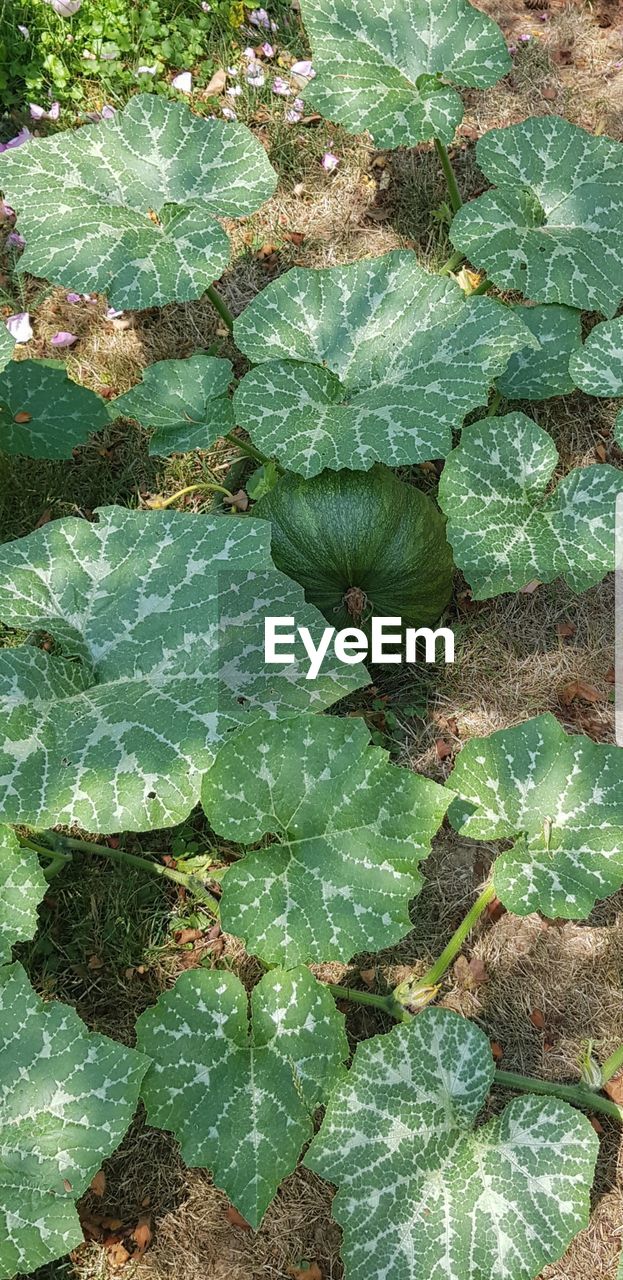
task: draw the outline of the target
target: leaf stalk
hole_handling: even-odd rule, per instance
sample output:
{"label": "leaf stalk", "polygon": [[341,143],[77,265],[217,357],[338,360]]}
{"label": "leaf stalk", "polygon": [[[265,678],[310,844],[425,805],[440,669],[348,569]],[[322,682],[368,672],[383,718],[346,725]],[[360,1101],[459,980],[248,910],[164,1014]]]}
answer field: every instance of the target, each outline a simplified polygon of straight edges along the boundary
{"label": "leaf stalk", "polygon": [[214,286],[210,285],[207,290],[207,295],[215,309],[227,327],[230,333],[233,332],[234,322],[234,317],[224,300]]}
{"label": "leaf stalk", "polygon": [[435,997],[441,981],[449,967],[460,952],[466,939],[478,920],[495,896],[494,886],[490,882],[481,893],[450,939],[448,943],[435,962],[420,979],[409,978],[398,984],[393,993],[394,998],[401,1007],[418,1011]]}
{"label": "leaf stalk", "polygon": [[180,499],[194,492],[201,491],[220,493],[234,502],[234,496],[232,492],[226,488],[216,483],[203,482],[200,482],[187,486],[166,498],[151,499],[148,505],[152,509],[163,510],[168,508]]}
{"label": "leaf stalk", "polygon": [[550,1081],[545,1081],[508,1071],[496,1070],[494,1076],[494,1083],[509,1089],[524,1092],[555,1096],[576,1106],[591,1111],[599,1111],[623,1124],[623,1108],[614,1103],[582,1084],[572,1085]]}
{"label": "leaf stalk", "polygon": [[442,167],[446,181],[451,207],[454,213],[458,212],[462,205],[462,200],[454,170],[446,146],[437,138],[434,139],[436,151]]}
{"label": "leaf stalk", "polygon": [[606,1083],[623,1068],[623,1045],[622,1045],[610,1055],[603,1064],[601,1068],[601,1081],[602,1085]]}

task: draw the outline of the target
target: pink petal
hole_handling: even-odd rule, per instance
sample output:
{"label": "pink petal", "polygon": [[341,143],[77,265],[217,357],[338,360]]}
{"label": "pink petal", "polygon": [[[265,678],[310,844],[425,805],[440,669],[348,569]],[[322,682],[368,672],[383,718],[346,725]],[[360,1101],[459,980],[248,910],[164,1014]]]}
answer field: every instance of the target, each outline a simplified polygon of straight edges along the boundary
{"label": "pink petal", "polygon": [[67,302],[74,304],[81,301],[81,294],[74,292],[68,292],[66,297]]}
{"label": "pink petal", "polygon": [[47,118],[53,121],[59,120],[60,110],[60,105],[58,101],[55,101],[51,106],[47,114]]}
{"label": "pink petal", "polygon": [[116,114],[116,110],[111,106],[105,103],[102,108],[101,114],[102,120],[109,120],[113,118]]}
{"label": "pink petal", "polygon": [[291,73],[304,78],[311,79],[316,75],[312,65],[311,60],[302,60],[293,64],[290,69]]}
{"label": "pink petal", "polygon": [[12,247],[21,248],[25,247],[26,241],[20,233],[16,231],[11,231],[7,237],[6,243]]}
{"label": "pink petal", "polygon": [[261,50],[265,57],[270,59],[274,56],[275,50],[272,44],[266,42],[261,45]]}
{"label": "pink petal", "polygon": [[6,327],[16,343],[25,343],[31,340],[33,336],[33,331],[30,321],[29,312],[13,314],[6,319]]}
{"label": "pink petal", "polygon": [[106,319],[110,321],[123,315],[123,310],[117,310],[112,307],[108,307],[106,314]]}
{"label": "pink petal", "polygon": [[322,157],[321,163],[326,172],[331,172],[335,170],[339,163],[339,158],[335,155],[333,153],[327,152]]}
{"label": "pink petal", "polygon": [[0,199],[0,213],[3,217],[8,218],[15,218],[15,211],[13,207],[9,205],[6,201]]}
{"label": "pink petal", "polygon": [[80,10],[82,4],[82,0],[46,0],[60,17],[71,17]]}
{"label": "pink petal", "polygon": [[36,120],[40,120],[44,118],[46,114],[45,109],[37,104],[31,103],[30,102],[29,107],[30,114],[32,119]]}
{"label": "pink petal", "polygon": [[192,92],[192,74],[188,71],[184,71],[175,76],[172,82],[172,86],[182,92],[189,94]]}
{"label": "pink petal", "polygon": [[78,340],[78,336],[66,331],[59,331],[53,335],[50,341],[52,346],[61,348],[71,346]]}
{"label": "pink petal", "polygon": [[272,88],[272,92],[277,95],[286,97],[291,95],[291,89],[285,80],[280,77],[276,77],[273,81]]}

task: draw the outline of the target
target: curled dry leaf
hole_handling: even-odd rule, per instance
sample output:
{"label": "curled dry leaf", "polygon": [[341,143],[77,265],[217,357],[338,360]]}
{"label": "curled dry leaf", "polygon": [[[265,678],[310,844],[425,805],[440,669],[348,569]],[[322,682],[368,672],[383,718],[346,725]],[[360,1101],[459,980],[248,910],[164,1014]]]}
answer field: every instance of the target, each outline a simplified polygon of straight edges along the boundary
{"label": "curled dry leaf", "polygon": [[536,1008],[530,1012],[530,1020],[535,1028],[539,1030],[544,1030],[545,1026],[545,1018],[543,1013],[540,1009]]}
{"label": "curled dry leaf", "polygon": [[104,1195],[106,1187],[106,1175],[103,1169],[100,1169],[95,1175],[90,1185],[91,1192],[98,1197],[102,1197]]}
{"label": "curled dry leaf", "polygon": [[232,1226],[245,1231],[249,1231],[252,1229],[250,1225],[236,1209],[233,1205],[230,1205],[226,1211],[225,1216],[228,1221]]}
{"label": "curled dry leaf", "polygon": [[596,687],[581,680],[577,679],[566,683],[560,690],[560,698],[561,702],[568,705],[578,700],[589,703],[601,702],[606,700],[606,696],[599,691]]}

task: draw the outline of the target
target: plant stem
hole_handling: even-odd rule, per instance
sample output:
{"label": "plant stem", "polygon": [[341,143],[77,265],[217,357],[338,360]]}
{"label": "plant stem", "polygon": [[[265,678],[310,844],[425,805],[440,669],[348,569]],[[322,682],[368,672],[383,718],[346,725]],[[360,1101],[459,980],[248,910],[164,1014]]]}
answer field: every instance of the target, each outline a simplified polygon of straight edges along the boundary
{"label": "plant stem", "polygon": [[273,461],[276,468],[279,473],[284,474],[284,470],[277,462],[261,452],[253,445],[249,441],[241,439],[232,432],[226,434],[223,438],[234,445],[243,453],[262,464],[265,465]]}
{"label": "plant stem", "polygon": [[406,1010],[397,1005],[392,994],[384,996],[336,984],[326,983],[325,985],[337,999],[345,999],[352,1002],[374,1007],[399,1021],[409,1021],[410,1017]]}
{"label": "plant stem", "polygon": [[437,138],[434,139],[435,146],[444,174],[447,184],[451,207],[455,214],[462,206],[462,199],[459,190],[455,173],[446,148],[444,144]]}
{"label": "plant stem", "polygon": [[455,271],[465,260],[465,256],[462,252],[457,250],[439,269],[439,274],[449,274]]}
{"label": "plant stem", "polygon": [[221,318],[230,332],[233,332],[234,318],[222,297],[212,284],[207,290],[207,295]]}
{"label": "plant stem", "polygon": [[[50,836],[56,846],[57,841],[67,849],[105,857],[120,864],[132,866],[138,869],[169,880],[184,887],[196,896],[217,916],[219,911],[219,903],[204,887],[198,878],[171,868],[158,861],[94,842],[85,841],[53,832]],[[50,858],[53,864],[58,860],[69,861],[70,857],[57,848],[47,848],[27,837],[21,837],[21,843]],[[158,854],[152,855],[157,860]]]}
{"label": "plant stem", "polygon": [[185,487],[165,499],[154,499],[149,504],[152,509],[162,510],[166,509],[182,498],[191,493],[198,491],[215,492],[220,493],[228,498],[234,500],[234,495],[226,488],[216,483],[200,482]]}
{"label": "plant stem", "polygon": [[549,1081],[545,1081],[502,1070],[495,1070],[494,1083],[512,1090],[554,1096],[567,1101],[573,1105],[594,1111],[599,1111],[623,1123],[623,1108],[603,1097],[586,1086],[580,1084],[572,1085]]}
{"label": "plant stem", "polygon": [[488,407],[486,417],[492,417],[496,415],[501,402],[502,397],[500,392],[496,390]]}
{"label": "plant stem", "polygon": [[475,924],[495,895],[494,887],[490,882],[479,896],[463,920],[438,958],[422,977],[416,980],[409,978],[402,982],[394,989],[393,996],[400,1006],[409,1008],[413,1006],[419,1010],[434,999],[439,984],[445,973],[461,950],[464,943]]}
{"label": "plant stem", "polygon": [[487,292],[493,287],[493,282],[485,277],[476,287],[469,292],[468,297],[478,296]]}
{"label": "plant stem", "polygon": [[602,1085],[606,1083],[623,1068],[623,1044],[608,1057],[602,1066],[601,1071],[601,1077]]}

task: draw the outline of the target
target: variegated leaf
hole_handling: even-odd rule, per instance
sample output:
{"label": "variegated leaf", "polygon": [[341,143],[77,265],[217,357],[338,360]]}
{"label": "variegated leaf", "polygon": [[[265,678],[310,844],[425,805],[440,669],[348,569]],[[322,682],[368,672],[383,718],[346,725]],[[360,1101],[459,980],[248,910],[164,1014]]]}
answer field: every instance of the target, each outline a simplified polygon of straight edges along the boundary
{"label": "variegated leaf", "polygon": [[479,166],[495,188],[464,205],[455,216],[450,230],[451,242],[503,289],[516,289],[537,302],[564,304],[613,316],[623,296],[623,145],[605,137],[596,137],[557,116],[539,116],[505,128],[491,130],[478,141],[476,152]]}
{"label": "variegated leaf", "polygon": [[504,370],[512,353],[538,343],[517,314],[489,297],[466,298],[455,283],[421,269],[413,252],[396,250],[380,257],[329,269],[295,268],[263,290],[235,322],[234,335],[240,348],[256,366],[243,379],[233,398],[237,420],[264,452],[275,455],[286,467],[310,477],[327,468],[368,469],[377,459],[394,466],[446,456],[452,444],[452,429],[460,426],[467,411],[486,403],[490,382]]}
{"label": "variegated leaf", "polygon": [[305,1165],[338,1186],[332,1210],[344,1233],[343,1255],[347,1280],[493,1280],[533,1280],[547,1263],[555,1262],[588,1220],[590,1191],[599,1140],[586,1117],[561,1100],[530,1095],[519,1097],[485,1124],[474,1128],[491,1086],[495,1067],[485,1032],[453,1011],[430,1007],[406,1024],[357,1046],[352,1069],[332,1094],[321,1129],[305,1157]]}
{"label": "variegated leaf", "polygon": [[570,363],[570,372],[574,383],[588,394],[605,398],[615,398],[623,396],[623,317],[600,323],[591,330],[583,347],[572,356]]}
{"label": "variegated leaf", "polygon": [[448,516],[447,537],[453,549],[455,562],[465,575],[476,599],[485,599],[505,592],[518,591],[532,581],[549,582],[561,575],[574,591],[583,591],[599,582],[614,566],[615,501],[622,484],[621,472],[608,464],[572,469],[552,492],[548,491],[559,457],[551,436],[523,414],[513,413],[501,418],[486,418],[464,429],[460,444],[447,458],[439,489],[439,503]]}
{"label": "variegated leaf", "polygon": [[327,1097],[349,1052],[341,1017],[330,994],[304,967],[287,972],[278,969],[264,975],[251,994],[252,1021],[249,1027],[246,992],[235,974],[200,970],[183,974],[173,989],[162,996],[155,1007],[142,1014],[137,1023],[138,1046],[154,1060],[141,1089],[150,1124],[175,1132],[187,1165],[211,1168],[215,1179],[247,1221],[257,1228],[282,1179],[294,1170],[302,1147],[312,1134],[312,1113]]}
{"label": "variegated leaf", "polygon": [[599,744],[582,735],[567,735],[553,716],[547,713],[511,729],[499,731],[483,739],[473,739],[461,750],[449,783],[458,796],[449,808],[450,821],[461,834],[479,840],[517,840],[511,849],[498,855],[493,871],[495,891],[508,909],[523,916],[537,910],[551,918],[586,918],[596,901],[609,896],[623,885],[623,748]]}
{"label": "variegated leaf", "polygon": [[10,827],[0,825],[0,966],[10,961],[13,943],[30,940],[36,932],[38,923],[37,909],[47,891],[47,882],[40,867],[37,855],[30,849],[22,847]]}
{"label": "variegated leaf", "polygon": [[4,369],[9,362],[12,356],[15,344],[13,338],[4,324],[0,320],[0,372]]}
{"label": "variegated leaf", "polygon": [[112,417],[124,416],[135,419],[145,428],[152,431],[149,445],[150,453],[165,456],[175,452],[186,452],[196,448],[206,449],[233,428],[233,408],[227,393],[232,377],[232,366],[229,360],[200,355],[183,360],[163,360],[147,367],[143,373],[142,381],[129,391],[109,402],[109,410]]}
{"label": "variegated leaf", "polygon": [[114,507],[100,509],[98,524],[72,518],[54,522],[0,549],[0,619],[14,627],[51,633],[57,648],[52,652],[32,644],[0,650],[0,810],[7,821],[40,826],[75,823],[90,831],[144,830],[173,825],[183,819],[197,802],[202,774],[212,761],[217,743],[235,726],[261,714],[275,716],[325,707],[368,680],[329,656],[316,680],[306,680],[306,664],[267,666],[264,660],[264,616],[293,615],[319,635],[326,624],[313,607],[305,605],[302,590],[271,566],[269,524],[237,517],[202,517],[170,512],[140,512]]}
{"label": "variegated leaf", "polygon": [[71,458],[73,448],[83,443],[109,421],[106,403],[94,392],[70,379],[63,364],[56,361],[12,360],[0,375],[0,451],[38,458]]}
{"label": "variegated leaf", "polygon": [[23,969],[17,964],[0,969],[0,1184],[0,1277],[9,1280],[17,1273],[31,1273],[83,1243],[83,1233],[74,1202],[83,1194],[105,1158],[112,1154],[126,1132],[137,1105],[140,1083],[149,1062],[140,1054],[101,1035],[90,1033],[72,1008],[55,1001],[44,1004],[31,987]]}
{"label": "variegated leaf", "polygon": [[526,306],[522,304],[513,304],[513,308],[540,343],[537,349],[527,348],[512,355],[506,370],[497,380],[497,387],[503,396],[510,400],[520,399],[541,400],[551,397],[568,394],[573,391],[574,384],[569,369],[569,359],[581,346],[581,312],[570,308],[554,305]]}
{"label": "variegated leaf", "polygon": [[452,85],[481,88],[495,84],[512,66],[503,36],[494,22],[465,0],[335,0],[302,0],[302,16],[312,47],[316,76],[304,93],[306,104],[355,134],[368,130],[379,148],[410,146],[434,136],[449,144],[463,115],[463,103]]}
{"label": "variegated leaf", "polygon": [[436,783],[390,764],[386,752],[370,746],[367,726],[358,719],[303,716],[274,725],[260,722],[236,735],[221,748],[202,785],[202,803],[213,829],[228,839],[250,846],[268,835],[278,838],[266,847],[248,854],[229,868],[223,882],[221,917],[224,929],[243,938],[249,950],[267,962],[290,966],[307,961],[349,960],[357,951],[380,949],[399,940],[410,930],[409,902],[421,889],[420,865],[443,818],[450,797]]}
{"label": "variegated leaf", "polygon": [[217,217],[240,217],[254,212],[274,191],[277,178],[261,145],[243,124],[198,118],[184,105],[155,95],[139,94],[110,120],[33,141],[4,153],[0,159],[0,188],[18,211],[18,225],[27,242],[18,268],[82,292],[103,291],[115,307],[135,309],[198,298],[228,265],[229,240]]}

